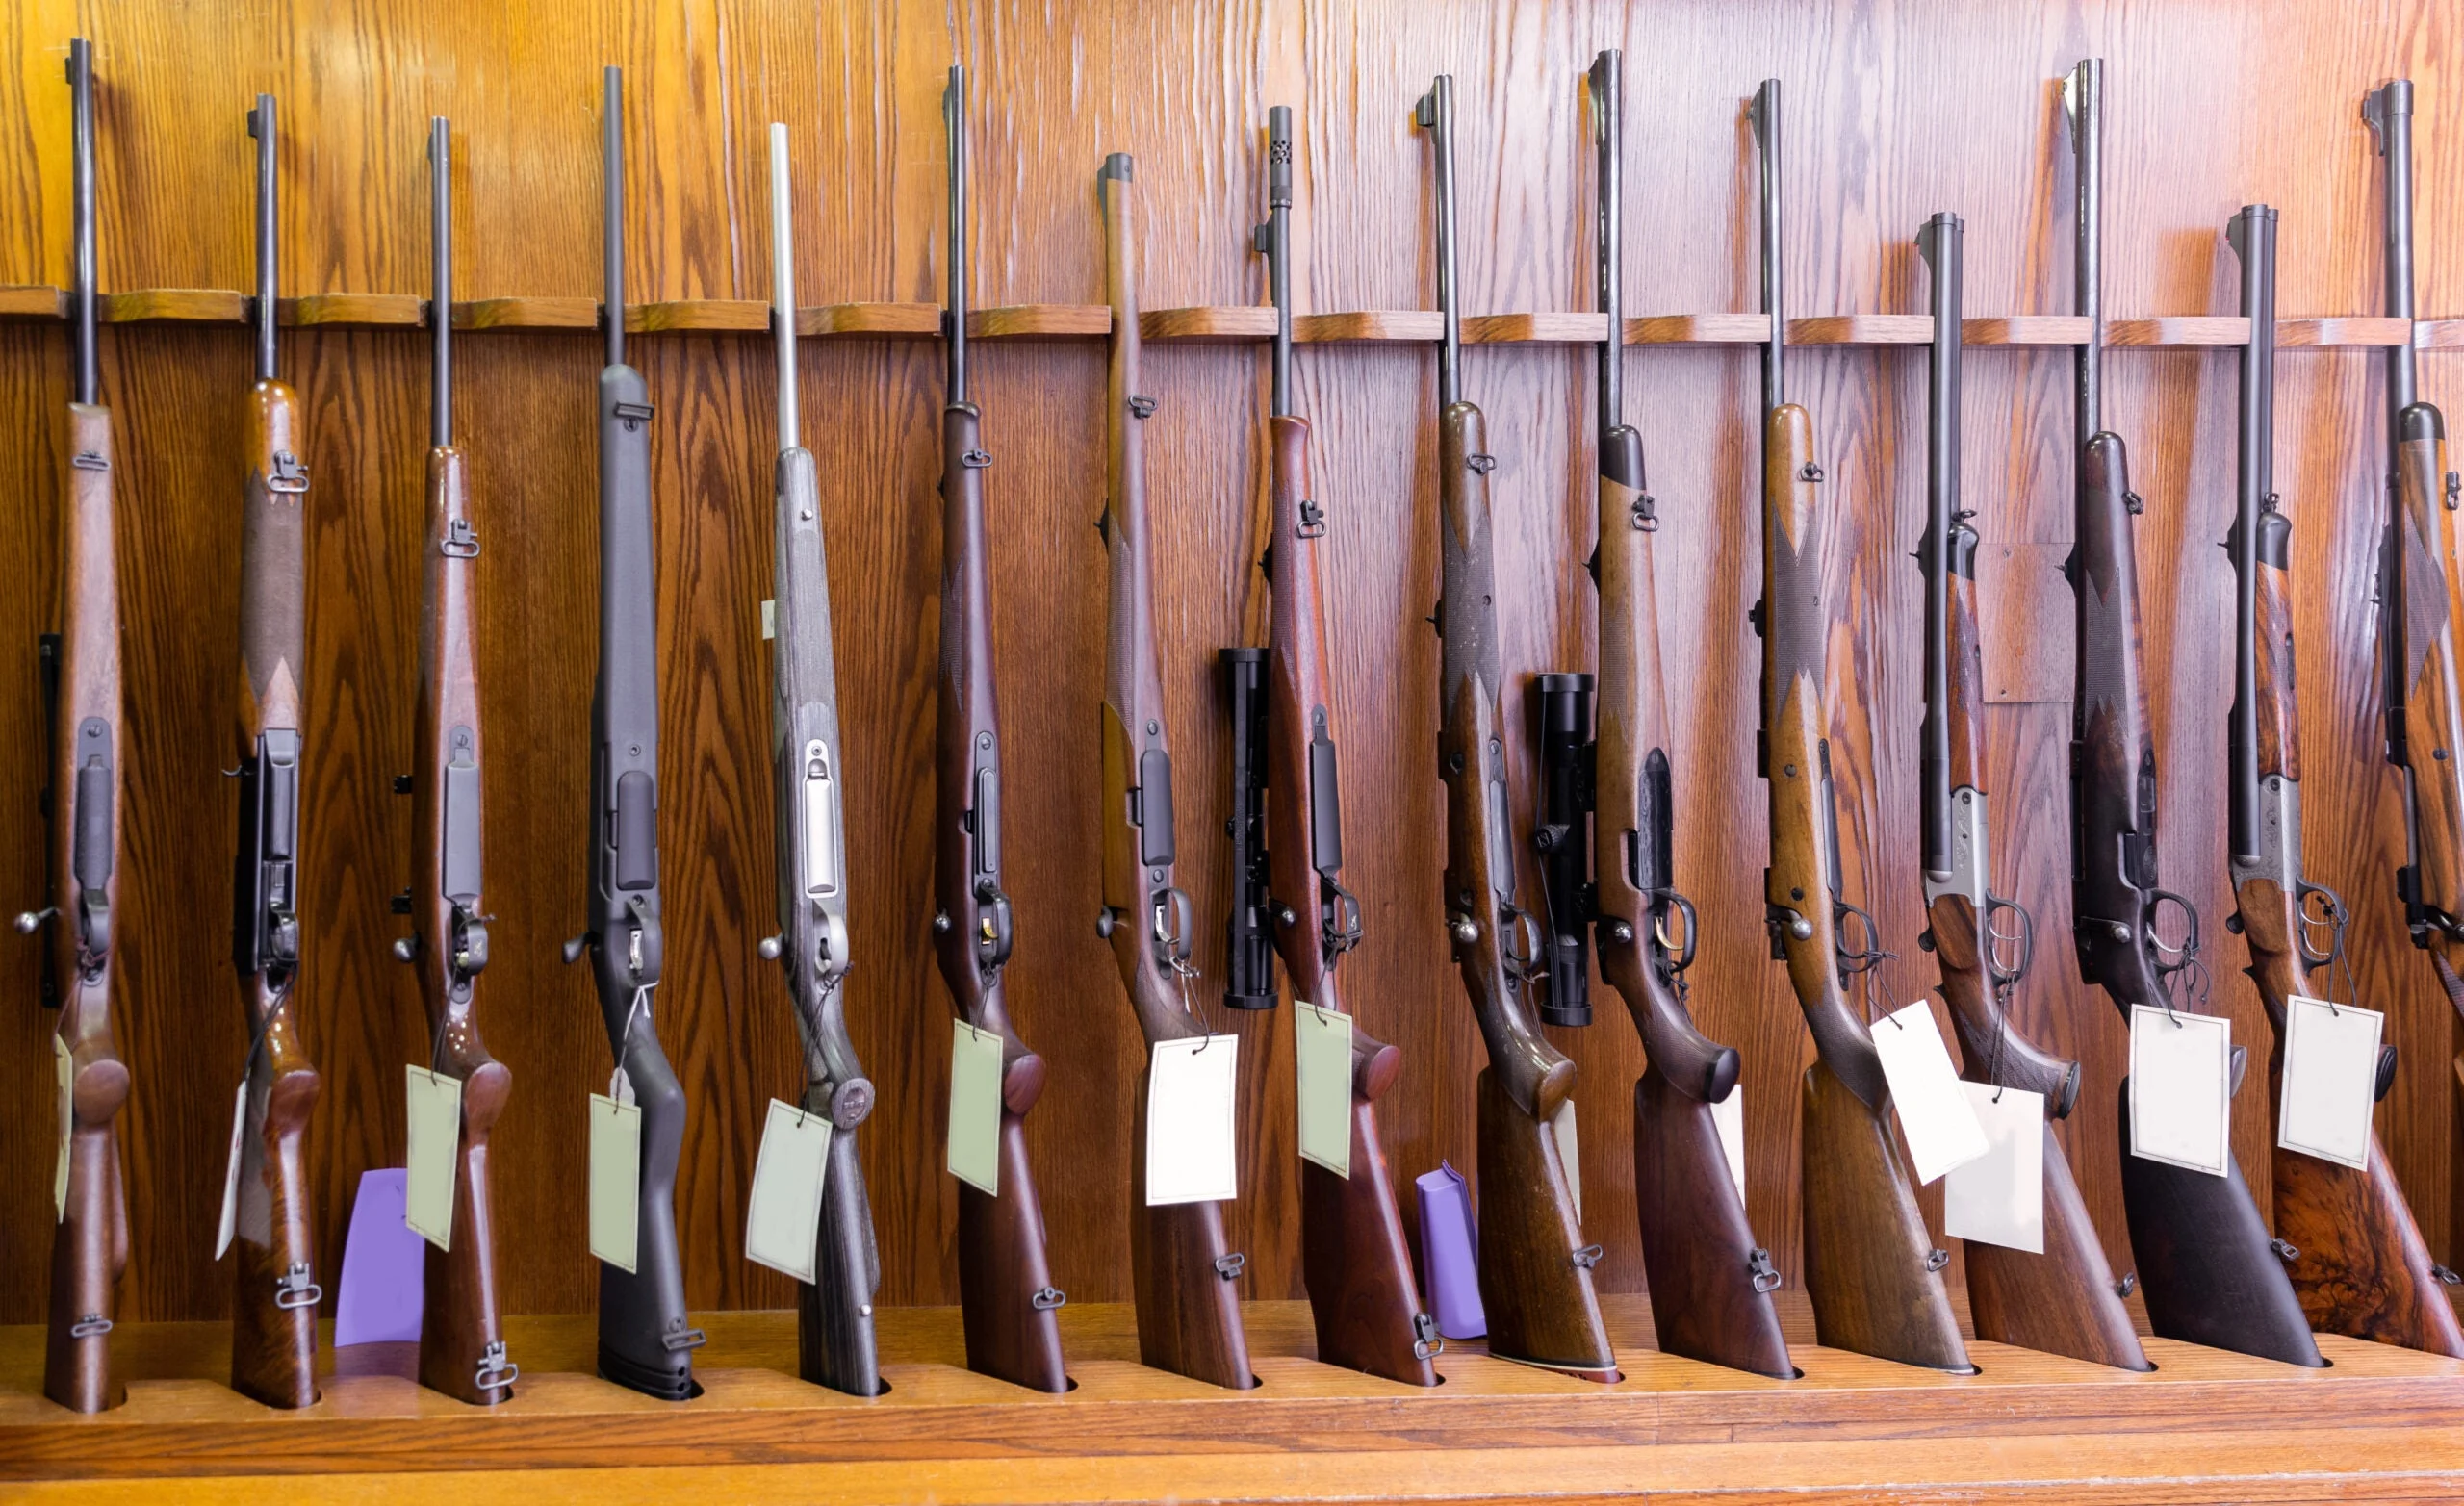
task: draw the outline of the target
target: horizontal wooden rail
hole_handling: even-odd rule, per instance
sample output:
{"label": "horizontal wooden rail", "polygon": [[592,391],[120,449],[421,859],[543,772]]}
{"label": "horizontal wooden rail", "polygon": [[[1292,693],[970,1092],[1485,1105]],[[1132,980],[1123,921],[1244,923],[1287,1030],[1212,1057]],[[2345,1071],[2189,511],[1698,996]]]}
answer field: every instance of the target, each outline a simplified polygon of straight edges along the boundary
{"label": "horizontal wooden rail", "polygon": [[[2277,344],[2288,348],[2374,348],[2412,343],[2420,349],[2464,348],[2464,318],[2408,321],[2382,316],[2280,319]],[[105,323],[244,324],[252,315],[252,297],[234,290],[149,289],[100,294],[97,315]],[[277,318],[287,327],[413,329],[427,324],[427,301],[410,294],[326,294],[280,300]],[[798,333],[808,338],[938,338],[943,310],[928,303],[864,302],[800,308]],[[977,309],[968,318],[971,337],[991,340],[1100,340],[1110,333],[1110,309],[1097,304],[1032,304]],[[626,305],[627,329],[641,334],[698,333],[762,334],[771,328],[768,303],[743,299],[683,299]],[[589,331],[600,327],[601,304],[586,296],[484,298],[454,304],[454,327],[475,330]],[[1442,317],[1430,310],[1369,310],[1296,316],[1296,343],[1429,344],[1442,338]],[[1163,342],[1252,343],[1271,339],[1276,322],[1270,307],[1241,304],[1147,310],[1140,319],[1144,338]],[[1633,317],[1626,322],[1625,341],[1637,345],[1745,346],[1768,339],[1769,317],[1749,312]],[[1808,346],[1923,345],[1931,341],[1931,317],[1919,313],[1799,317],[1788,321],[1789,342]],[[1459,334],[1465,344],[1590,345],[1604,337],[1604,317],[1590,311],[1464,316]],[[2107,320],[2105,343],[2115,348],[2188,348],[2245,344],[2248,324],[2241,316],[2169,316]],[[2087,339],[2088,321],[2077,316],[2023,315],[1965,319],[1964,343],[1978,346],[2071,346]],[[48,286],[0,286],[0,321],[60,320],[70,312],[67,293]]]}

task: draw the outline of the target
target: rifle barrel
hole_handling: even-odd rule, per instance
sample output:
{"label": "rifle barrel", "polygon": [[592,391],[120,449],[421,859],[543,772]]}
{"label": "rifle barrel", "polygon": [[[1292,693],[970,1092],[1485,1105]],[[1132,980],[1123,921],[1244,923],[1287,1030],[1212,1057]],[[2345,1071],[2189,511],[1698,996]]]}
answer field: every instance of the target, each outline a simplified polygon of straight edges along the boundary
{"label": "rifle barrel", "polygon": [[1288,212],[1293,200],[1293,174],[1292,112],[1288,106],[1274,106],[1270,109],[1268,167],[1270,206],[1269,220],[1259,228],[1257,248],[1268,257],[1270,292],[1277,316],[1272,346],[1270,414],[1275,417],[1290,416],[1293,410],[1290,394],[1292,319],[1290,287]]}
{"label": "rifle barrel", "polygon": [[90,45],[85,38],[71,39],[66,75],[72,90],[73,139],[72,197],[74,263],[74,401],[81,405],[94,404],[98,391],[96,287],[97,275]]}
{"label": "rifle barrel", "polygon": [[1437,282],[1442,320],[1442,337],[1439,370],[1439,399],[1442,412],[1460,401],[1459,364],[1459,319],[1457,307],[1451,76],[1436,75],[1429,90],[1418,104],[1417,122],[1429,133],[1432,145],[1436,192]]}
{"label": "rifle barrel", "polygon": [[1597,222],[1599,299],[1608,328],[1598,352],[1599,366],[1600,436],[1604,439],[1622,422],[1622,284],[1620,261],[1622,233],[1620,143],[1622,129],[1621,70],[1622,54],[1614,48],[1598,54],[1588,75],[1598,159]]}
{"label": "rifle barrel", "polygon": [[1764,412],[1768,413],[1785,402],[1784,370],[1785,325],[1782,248],[1783,241],[1782,160],[1780,146],[1780,80],[1766,78],[1758,89],[1748,115],[1758,142],[1760,165],[1761,249],[1761,291],[1764,307],[1770,319],[1770,329],[1763,352]]}
{"label": "rifle barrel", "polygon": [[2074,277],[2076,310],[2089,320],[2088,339],[2076,349],[2075,370],[2078,442],[2083,445],[2101,430],[2101,368],[2103,349],[2100,279],[2100,248],[2102,59],[2082,59],[2065,82],[2066,102],[2071,121],[2075,170],[2075,234]]}
{"label": "rifle barrel", "polygon": [[603,314],[607,367],[625,365],[624,251],[622,226],[624,204],[624,150],[622,114],[622,69],[610,64],[603,71]]}
{"label": "rifle barrel", "polygon": [[[2379,153],[2385,161],[2384,214],[2385,307],[2387,315],[2411,320],[2415,316],[2411,139],[2412,85],[2408,79],[2392,79],[2366,96],[2361,112],[2378,139]],[[2390,476],[2395,475],[2401,443],[2401,414],[2417,399],[2416,354],[2410,342],[2387,348],[2390,433]]]}
{"label": "rifle barrel", "polygon": [[260,92],[249,117],[248,132],[256,140],[257,163],[256,236],[257,240],[257,276],[255,300],[256,373],[258,380],[276,379],[276,328],[278,247],[276,159],[276,109],[273,95]]}
{"label": "rifle barrel", "polygon": [[944,97],[944,118],[948,143],[949,208],[947,345],[948,376],[947,403],[953,406],[966,403],[967,298],[965,235],[965,67],[954,63],[950,68]]}
{"label": "rifle barrel", "polygon": [[1917,247],[1931,268],[1934,331],[1929,359],[1928,526],[1920,547],[1926,582],[1924,673],[1925,710],[1920,738],[1923,866],[1928,878],[1939,883],[1951,879],[1950,592],[1954,531],[1959,511],[1960,415],[1964,225],[1957,214],[1936,214],[1919,232]]}
{"label": "rifle barrel", "polygon": [[2257,574],[2261,513],[2272,504],[2272,391],[2276,211],[2264,205],[2247,205],[2235,217],[2226,234],[2241,262],[2242,309],[2250,322],[2250,338],[2240,353],[2237,512],[2229,542],[2236,574],[2236,689],[2229,725],[2229,849],[2237,862],[2256,863],[2261,856],[2257,682]]}
{"label": "rifle barrel", "polygon": [[432,282],[430,316],[432,329],[431,444],[436,448],[449,447],[452,443],[452,420],[450,396],[450,335],[452,313],[450,182],[450,127],[446,116],[432,117],[430,129]]}
{"label": "rifle barrel", "polygon": [[770,202],[773,249],[773,316],[778,366],[779,445],[782,452],[799,447],[797,387],[797,313],[795,304],[791,208],[791,183],[787,127],[776,121],[770,125]]}

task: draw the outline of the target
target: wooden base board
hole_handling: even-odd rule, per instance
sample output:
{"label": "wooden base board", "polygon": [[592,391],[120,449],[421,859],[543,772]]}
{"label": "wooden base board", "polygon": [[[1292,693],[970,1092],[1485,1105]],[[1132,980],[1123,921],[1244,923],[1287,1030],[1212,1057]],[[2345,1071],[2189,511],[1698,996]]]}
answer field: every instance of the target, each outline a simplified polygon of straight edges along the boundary
{"label": "wooden base board", "polygon": [[709,1313],[699,1369],[708,1392],[692,1403],[656,1403],[589,1375],[596,1330],[587,1315],[512,1318],[506,1329],[524,1377],[510,1404],[474,1409],[415,1386],[410,1344],[345,1349],[317,1407],[286,1415],[244,1400],[222,1385],[229,1333],[223,1324],[128,1324],[118,1334],[130,1402],[94,1418],[71,1416],[39,1396],[40,1329],[0,1329],[0,1498],[116,1500],[175,1490],[184,1501],[384,1501],[452,1495],[458,1503],[724,1499],[1001,1501],[1604,1499],[1646,1493],[1665,1501],[2030,1499],[2071,1502],[2427,1499],[2464,1494],[2464,1363],[2331,1337],[2320,1340],[2334,1366],[2314,1371],[2154,1340],[2155,1374],[2135,1375],[1994,1344],[1975,1345],[1980,1376],[1951,1377],[1813,1346],[1802,1301],[1785,1310],[1804,1378],[1777,1383],[1657,1354],[1641,1298],[1604,1298],[1627,1380],[1606,1388],[1489,1358],[1477,1343],[1450,1345],[1441,1387],[1424,1391],[1317,1364],[1305,1303],[1254,1302],[1246,1315],[1260,1390],[1241,1395],[1141,1367],[1126,1305],[1077,1305],[1063,1311],[1075,1391],[1047,1397],[966,1372],[955,1309],[885,1310],[880,1320],[890,1395],[860,1401],[795,1380],[792,1313]]}

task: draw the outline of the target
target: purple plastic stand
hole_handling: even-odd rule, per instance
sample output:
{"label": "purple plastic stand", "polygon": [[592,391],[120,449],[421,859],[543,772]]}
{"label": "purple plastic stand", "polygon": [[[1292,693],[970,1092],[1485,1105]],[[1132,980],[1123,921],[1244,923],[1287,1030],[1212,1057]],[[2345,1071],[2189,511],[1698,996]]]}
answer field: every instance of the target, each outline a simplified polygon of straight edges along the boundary
{"label": "purple plastic stand", "polygon": [[1486,1335],[1485,1314],[1479,1291],[1475,1216],[1464,1177],[1443,1161],[1439,1168],[1416,1179],[1423,1238],[1424,1295],[1444,1339],[1475,1340]]}
{"label": "purple plastic stand", "polygon": [[333,1342],[336,1347],[372,1342],[419,1341],[424,1309],[424,1239],[405,1224],[407,1170],[394,1168],[365,1171],[359,1186],[345,1244]]}

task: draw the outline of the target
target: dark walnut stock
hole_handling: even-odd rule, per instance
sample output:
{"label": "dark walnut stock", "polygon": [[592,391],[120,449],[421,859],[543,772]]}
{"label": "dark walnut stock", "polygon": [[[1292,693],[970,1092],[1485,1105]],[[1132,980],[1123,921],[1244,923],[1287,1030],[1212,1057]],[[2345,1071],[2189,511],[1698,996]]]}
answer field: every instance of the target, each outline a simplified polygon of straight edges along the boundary
{"label": "dark walnut stock", "polygon": [[[1333,737],[1316,529],[1306,529],[1300,506],[1310,496],[1307,421],[1285,415],[1269,419],[1272,567],[1268,693],[1268,808],[1270,890],[1296,918],[1275,927],[1274,941],[1296,998],[1340,1013],[1345,1008],[1325,947],[1322,907],[1336,900],[1321,874],[1313,831],[1310,748],[1320,725]],[[1302,1264],[1322,1361],[1424,1387],[1438,1384],[1429,1358],[1418,1351],[1414,1321],[1421,1312],[1400,1211],[1376,1122],[1374,1103],[1400,1075],[1401,1052],[1368,1035],[1353,1022],[1349,1177],[1310,1161],[1301,1164]]]}
{"label": "dark walnut stock", "polygon": [[1972,1370],[1935,1260],[1936,1247],[1919,1210],[1887,1119],[1888,1094],[1872,1039],[1838,981],[1829,857],[1827,647],[1830,625],[1821,595],[1822,524],[1810,419],[1802,407],[1784,403],[1766,421],[1764,492],[1763,712],[1770,802],[1771,864],[1766,879],[1766,903],[1804,924],[1776,926],[1791,983],[1820,1055],[1806,1076],[1803,1096],[1803,1197],[1806,1279],[1815,1313],[1819,1343],[1957,1373]]}
{"label": "dark walnut stock", "polygon": [[[2151,1369],[2116,1286],[2114,1273],[2049,1121],[2043,1133],[2043,1252],[2032,1253],[1973,1239],[1964,1245],[1971,1315],[1977,1338],[2138,1371]],[[2041,1051],[2011,1025],[1985,972],[1983,921],[1970,894],[1944,892],[1928,906],[1929,932],[1963,1059],[1964,1079],[2043,1094],[2048,1120],[2067,1116],[2078,1093],[2078,1066]],[[1981,641],[1973,563],[1975,535],[1963,526],[1955,533],[1948,595],[1947,720],[1950,749],[1949,786],[1985,798]]]}
{"label": "dark walnut stock", "polygon": [[[322,1083],[302,1043],[287,979],[277,983],[263,972],[240,980],[248,1024],[260,1042],[249,1075],[249,1104],[235,1237],[233,1389],[270,1406],[295,1409],[315,1402],[316,1302],[303,1300],[302,1279],[314,1282],[313,1212],[305,1164],[305,1132]],[[270,489],[278,454],[299,452],[297,396],[281,381],[259,380],[247,396],[244,442],[248,465],[243,541],[241,741],[250,757],[266,730],[301,727],[299,673],[304,662],[303,567],[305,491]]]}
{"label": "dark walnut stock", "polygon": [[[1107,283],[1114,322],[1108,387],[1109,479],[1104,529],[1109,558],[1108,654],[1103,725],[1104,895],[1109,939],[1145,1044],[1207,1034],[1186,1008],[1157,932],[1167,923],[1185,943],[1190,925],[1189,904],[1172,885],[1171,855],[1144,850],[1151,831],[1169,831],[1168,786],[1142,788],[1149,754],[1161,754],[1157,769],[1168,767],[1167,725],[1157,656],[1140,407],[1153,411],[1140,390],[1140,343],[1133,266],[1133,188],[1128,158],[1115,157],[1099,179],[1105,218]],[[1238,1267],[1227,1257],[1220,1205],[1210,1201],[1153,1207],[1145,1204],[1148,1066],[1140,1071],[1132,1131],[1132,1261],[1142,1362],[1232,1390],[1254,1386],[1235,1282]],[[1142,825],[1131,820],[1133,794],[1157,801]]]}
{"label": "dark walnut stock", "polygon": [[415,968],[432,1047],[430,1069],[462,1082],[461,1121],[456,1142],[450,1250],[426,1245],[419,1377],[424,1385],[468,1403],[489,1406],[513,1394],[509,1384],[479,1385],[482,1376],[500,1377],[502,1332],[494,1258],[495,1231],[488,1175],[490,1135],[510,1092],[510,1071],[489,1055],[480,1037],[472,980],[455,977],[453,902],[446,895],[446,768],[457,761],[483,767],[472,594],[471,537],[464,457],[458,447],[432,447],[428,459],[428,510],[415,742],[418,761],[413,782]]}
{"label": "dark walnut stock", "polygon": [[1734,1089],[1740,1054],[1704,1038],[1653,956],[1654,903],[1636,884],[1628,843],[1651,841],[1669,811],[1645,812],[1652,753],[1664,755],[1665,719],[1650,533],[1641,524],[1643,472],[1639,435],[1622,425],[1602,438],[1599,488],[1599,721],[1596,751],[1597,893],[1600,970],[1627,1004],[1647,1051],[1647,1068],[1635,1085],[1634,1157],[1638,1216],[1656,1340],[1667,1353],[1781,1378],[1796,1374],[1768,1291],[1757,1289],[1757,1242],[1731,1173],[1710,1107]]}
{"label": "dark walnut stock", "polygon": [[1001,1036],[1003,1063],[997,1197],[962,1182],[959,1185],[961,1297],[969,1368],[1042,1391],[1068,1390],[1055,1310],[1038,1306],[1038,1295],[1053,1289],[1042,1215],[1026,1151],[1022,1120],[1043,1090],[1046,1063],[1018,1038],[1006,1013],[1001,974],[979,967],[978,949],[987,926],[1004,923],[973,883],[973,837],[963,822],[976,801],[977,770],[1001,752],[991,654],[989,592],[981,466],[980,416],[971,403],[946,406],[942,424],[943,550],[940,682],[937,716],[936,887],[940,914],[949,922],[937,932],[937,958],[959,1018]]}
{"label": "dark walnut stock", "polygon": [[[2077,676],[2071,750],[2075,939],[2082,978],[2105,989],[2126,1020],[2134,1004],[2162,1006],[2168,997],[2146,940],[2155,906],[2155,754],[2140,664],[2140,619],[2126,452],[2119,437],[2099,432],[2082,447],[2072,577],[2077,600]],[[2159,1337],[2203,1343],[2308,1366],[2323,1365],[2253,1198],[2231,1161],[2223,1178],[2138,1157],[2131,1152],[2128,1079],[2118,1095],[2122,1186],[2132,1251],[2151,1330]]]}
{"label": "dark walnut stock", "polygon": [[1533,1030],[1508,965],[1505,931],[1529,924],[1511,905],[1515,884],[1508,809],[1484,423],[1477,407],[1457,401],[1442,416],[1439,469],[1442,592],[1438,612],[1442,644],[1440,770],[1449,794],[1445,904],[1456,931],[1454,955],[1490,1059],[1477,1086],[1479,1277],[1492,1354],[1606,1381],[1617,1376],[1553,1120],[1571,1094],[1577,1067]]}
{"label": "dark walnut stock", "polygon": [[[2464,1330],[2374,1128],[2369,1136],[2367,1169],[2357,1170],[2272,1144],[2275,1237],[2299,1253],[2287,1261],[2287,1272],[2312,1329],[2464,1358]],[[2290,579],[2280,523],[2272,549],[2264,542],[2257,552],[2255,688],[2260,779],[2300,779]],[[2272,877],[2259,876],[2236,883],[2237,918],[2251,959],[2248,968],[2276,1036],[2270,1063],[2271,1126],[2281,1100],[2288,999],[2305,990],[2297,952],[2300,901]]]}
{"label": "dark walnut stock", "polygon": [[50,924],[62,929],[48,948],[54,995],[62,1002],[57,1036],[70,1054],[72,1124],[67,1199],[53,1242],[43,1391],[52,1401],[78,1413],[100,1412],[125,1401],[125,1382],[113,1368],[109,1331],[117,1314],[116,1288],[128,1261],[129,1226],[115,1124],[129,1093],[129,1073],[117,1055],[110,1017],[111,959],[108,948],[81,966],[74,833],[90,818],[77,778],[82,727],[95,721],[104,728],[110,773],[99,793],[107,807],[111,865],[102,889],[110,912],[116,913],[121,789],[119,653],[112,478],[114,448],[109,409],[74,403],[69,414],[70,455],[95,464],[71,464],[64,479],[63,635],[50,774],[54,832],[49,858]]}

